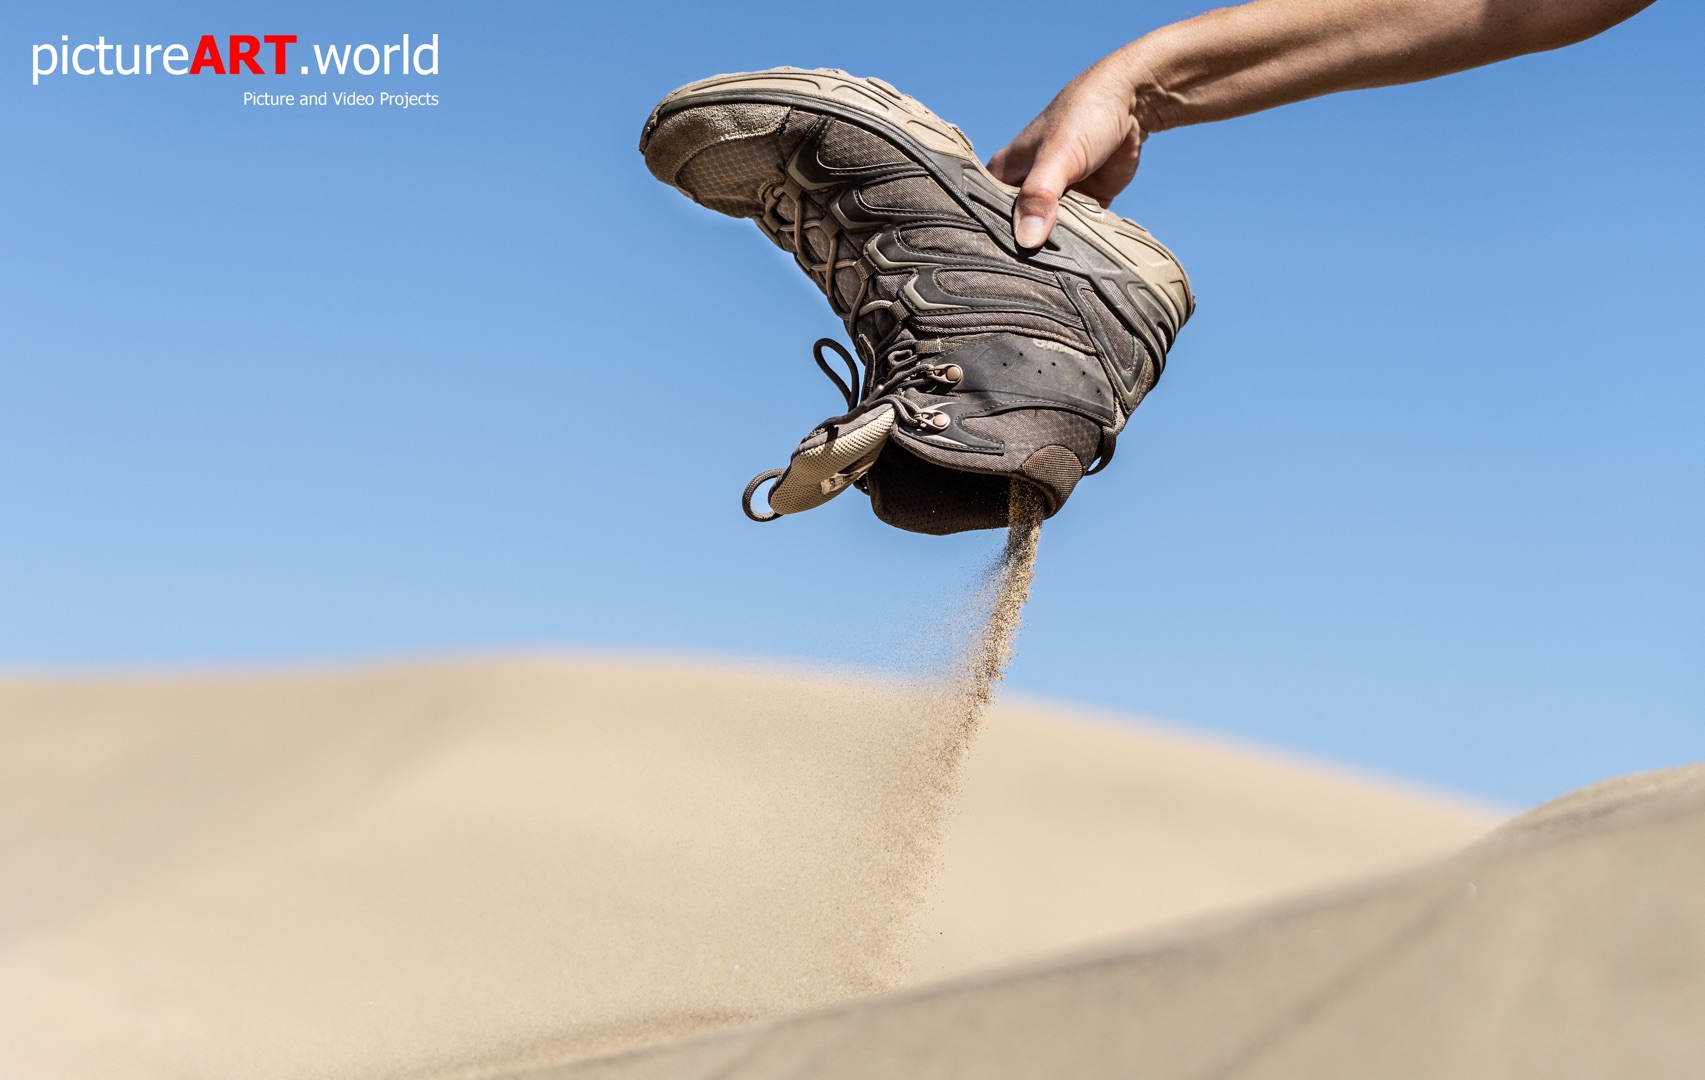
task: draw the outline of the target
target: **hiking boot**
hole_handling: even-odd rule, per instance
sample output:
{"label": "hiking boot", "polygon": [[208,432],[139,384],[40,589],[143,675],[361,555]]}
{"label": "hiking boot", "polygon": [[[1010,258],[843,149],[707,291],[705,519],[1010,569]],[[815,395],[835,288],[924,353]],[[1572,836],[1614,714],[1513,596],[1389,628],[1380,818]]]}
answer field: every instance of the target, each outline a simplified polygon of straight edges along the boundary
{"label": "hiking boot", "polygon": [[[1195,304],[1178,260],[1143,229],[1073,192],[1065,195],[1053,233],[1042,249],[1018,249],[1011,226],[1016,191],[989,174],[960,130],[885,83],[836,71],[783,68],[698,81],[665,97],[647,121],[639,146],[652,173],[712,210],[752,220],[817,283],[852,338],[858,361],[832,339],[816,343],[816,361],[844,394],[846,411],[819,424],[798,446],[788,467],[755,477],[742,502],[757,521],[811,509],[851,486],[866,491],[879,519],[903,529],[934,534],[1005,526],[1015,483],[1035,489],[1048,516],[1058,511],[1082,477],[1106,465],[1128,416],[1160,376],[1166,352]],[[772,479],[767,512],[752,508],[756,491]]]}

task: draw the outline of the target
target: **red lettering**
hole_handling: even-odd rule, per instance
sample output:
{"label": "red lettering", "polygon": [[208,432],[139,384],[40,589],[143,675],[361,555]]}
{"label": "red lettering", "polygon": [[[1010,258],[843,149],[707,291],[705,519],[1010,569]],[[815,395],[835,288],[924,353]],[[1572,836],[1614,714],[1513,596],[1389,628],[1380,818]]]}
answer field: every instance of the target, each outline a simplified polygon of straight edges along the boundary
{"label": "red lettering", "polygon": [[230,74],[239,74],[246,65],[252,74],[265,74],[256,60],[261,42],[256,37],[249,35],[230,35],[229,43]]}
{"label": "red lettering", "polygon": [[296,43],[298,39],[296,35],[266,35],[261,39],[266,43],[274,46],[274,73],[280,75],[287,74],[287,65],[286,50],[288,45]]}
{"label": "red lettering", "polygon": [[216,41],[212,35],[202,35],[189,70],[190,75],[198,74],[203,67],[211,66],[216,74],[225,74],[226,70]]}

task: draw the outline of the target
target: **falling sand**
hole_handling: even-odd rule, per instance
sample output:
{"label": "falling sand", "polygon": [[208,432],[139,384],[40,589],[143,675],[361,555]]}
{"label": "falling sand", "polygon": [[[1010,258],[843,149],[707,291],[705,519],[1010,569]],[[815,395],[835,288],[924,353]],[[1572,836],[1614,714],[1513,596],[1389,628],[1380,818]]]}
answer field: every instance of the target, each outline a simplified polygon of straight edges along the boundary
{"label": "falling sand", "polygon": [[[472,1077],[575,1059],[747,1019],[775,1016],[893,986],[915,951],[914,978],[940,972],[940,947],[958,942],[960,971],[1303,882],[1477,832],[1480,820],[1344,780],[1151,734],[997,707],[959,800],[960,769],[1011,646],[1037,536],[1031,519],[993,571],[952,671],[927,684],[609,656],[491,659],[285,674],[0,680],[0,1075],[87,1078]],[[955,815],[938,900],[925,909],[950,814]]]}
{"label": "falling sand", "polygon": [[967,642],[960,685],[963,698],[961,732],[957,743],[959,755],[967,748],[984,710],[990,705],[1010,659],[1032,579],[1044,508],[1035,492],[1027,486],[1015,486],[1011,503],[1008,535],[1002,555],[984,588],[985,621],[980,633]]}
{"label": "falling sand", "polygon": [[1009,657],[1032,572],[1041,513],[1019,500],[1003,554],[975,594],[958,640],[921,650],[954,662],[924,683],[743,673],[620,662],[508,662],[314,675],[0,684],[0,820],[37,824],[0,834],[0,857],[16,886],[0,893],[0,1073],[270,1076],[390,1074],[406,1058],[411,1075],[458,1075],[470,1065],[559,1062],[745,1019],[782,1014],[897,986],[906,975],[967,752]]}
{"label": "falling sand", "polygon": [[876,938],[881,944],[870,956],[870,990],[885,989],[898,984],[908,974],[918,917],[933,895],[939,854],[951,817],[963,767],[985,713],[992,704],[1012,653],[1032,579],[1044,508],[1032,488],[1014,484],[1005,546],[966,606],[971,617],[940,634],[955,640],[945,651],[953,661],[917,688],[918,703],[911,712],[913,726],[905,732],[905,753],[894,763],[901,769],[894,785],[881,795],[882,813],[899,856],[893,860],[888,903],[879,906],[886,924]]}

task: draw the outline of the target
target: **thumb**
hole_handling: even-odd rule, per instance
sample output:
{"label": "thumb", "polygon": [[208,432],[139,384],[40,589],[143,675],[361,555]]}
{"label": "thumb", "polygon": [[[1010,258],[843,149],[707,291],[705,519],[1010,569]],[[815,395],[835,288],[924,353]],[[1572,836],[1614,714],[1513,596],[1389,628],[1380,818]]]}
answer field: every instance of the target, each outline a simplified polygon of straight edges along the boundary
{"label": "thumb", "polygon": [[1068,156],[1045,144],[1040,149],[1022,185],[1014,208],[1014,238],[1021,248],[1038,249],[1045,243],[1056,222],[1058,201],[1074,178]]}

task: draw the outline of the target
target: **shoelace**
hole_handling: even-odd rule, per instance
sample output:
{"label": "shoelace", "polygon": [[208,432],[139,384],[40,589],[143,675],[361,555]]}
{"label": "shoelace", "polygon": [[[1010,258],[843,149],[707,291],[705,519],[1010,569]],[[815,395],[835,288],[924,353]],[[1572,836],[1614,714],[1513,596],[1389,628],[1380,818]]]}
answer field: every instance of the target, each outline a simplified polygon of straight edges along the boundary
{"label": "shoelace", "polygon": [[[834,339],[823,338],[813,343],[812,354],[817,365],[841,393],[847,405],[846,413],[826,419],[815,430],[826,430],[832,438],[839,428],[883,404],[894,407],[897,421],[925,431],[943,431],[950,422],[946,414],[938,410],[924,408],[900,394],[904,389],[929,385],[943,387],[955,385],[963,379],[963,369],[957,364],[931,364],[914,350],[903,346],[885,355],[883,366],[889,374],[880,383],[874,382],[875,364],[864,363],[864,378],[859,375],[859,363],[847,349]],[[742,497],[742,508],[748,517],[759,522],[773,521],[781,515],[773,511],[759,513],[753,509],[752,500],[759,488],[769,481],[779,479],[786,471],[785,467],[759,473],[747,486]],[[833,351],[846,366],[848,378],[844,380],[823,355],[825,349]]]}
{"label": "shoelace", "polygon": [[[797,264],[820,289],[834,311],[850,328],[874,312],[902,309],[888,333],[870,347],[873,355],[886,355],[903,331],[906,320],[904,305],[896,301],[870,297],[872,276],[860,270],[859,245],[824,207],[820,201],[789,182],[783,181],[772,185],[762,193],[764,209],[759,222],[761,228],[779,241],[784,234],[790,243],[781,245],[793,254]],[[860,282],[849,305],[842,305],[837,298],[836,275],[842,269],[852,269]],[[827,238],[827,252],[821,260],[811,259],[807,233],[814,227]],[[781,212],[784,198],[791,200],[794,208],[791,218]],[[809,219],[805,212],[807,206],[815,208],[820,216]],[[842,248],[850,243],[854,254],[846,255]]]}
{"label": "shoelace", "polygon": [[[813,355],[819,367],[841,391],[849,406],[848,413],[824,421],[819,427],[831,429],[848,422],[879,404],[890,404],[895,407],[898,419],[919,428],[934,431],[944,430],[950,422],[946,414],[934,409],[925,409],[897,394],[906,387],[929,384],[944,386],[957,385],[964,377],[963,368],[957,364],[925,364],[914,350],[902,347],[895,355],[904,355],[897,366],[893,356],[889,358],[891,373],[889,379],[869,391],[862,401],[828,364],[821,353],[825,347],[834,350],[846,365],[853,381],[857,381],[857,368],[853,359],[841,344],[825,337],[814,344]],[[1096,459],[1082,475],[1093,475],[1105,469],[1112,459],[1116,448],[1116,437],[1103,433]]]}
{"label": "shoelace", "polygon": [[[859,246],[816,195],[810,195],[790,181],[779,181],[762,193],[763,209],[759,225],[774,236],[786,235],[796,262],[817,285],[850,328],[873,313],[904,306],[892,300],[870,299],[871,277],[859,272]],[[882,403],[893,403],[900,420],[916,428],[939,431],[948,427],[948,416],[894,395],[907,386],[928,383],[953,385],[964,376],[958,364],[931,365],[923,363],[916,351],[906,346],[894,347],[906,322],[903,313],[880,342],[868,345],[873,356],[880,356],[887,376],[879,385],[871,385],[878,365],[865,359],[865,377],[861,380],[853,358],[838,342],[825,338],[814,343],[813,356],[820,369],[833,381],[846,400],[848,411],[821,424],[832,431]],[[842,269],[853,269],[860,280],[852,300],[844,309],[837,301],[836,274]],[[812,259],[807,234],[813,227],[827,239],[827,251],[821,260]],[[844,382],[823,357],[825,346],[836,352],[847,367],[849,379]],[[792,214],[783,214],[784,199],[792,203]],[[818,217],[808,218],[807,207],[817,210]]]}
{"label": "shoelace", "polygon": [[[788,234],[792,244],[791,250],[798,264],[822,291],[838,315],[845,318],[852,312],[859,311],[868,293],[869,281],[861,275],[859,288],[848,311],[841,311],[835,295],[835,274],[842,269],[857,269],[858,257],[856,248],[850,257],[842,258],[844,232],[826,212],[809,221],[804,211],[807,204],[816,204],[803,191],[779,181],[762,193],[764,208],[760,224],[767,232]],[[815,226],[828,238],[828,249],[825,259],[810,261],[806,233],[810,226]],[[783,198],[791,198],[794,210],[791,220],[780,212]]]}
{"label": "shoelace", "polygon": [[[917,428],[938,431],[948,426],[948,417],[938,410],[927,409],[900,395],[900,391],[910,387],[927,385],[952,386],[963,380],[963,369],[957,364],[929,364],[914,350],[904,347],[890,351],[882,365],[889,374],[880,384],[872,382],[876,366],[866,362],[864,379],[858,375],[858,363],[840,342],[824,337],[813,345],[813,357],[818,366],[840,391],[848,406],[846,413],[825,420],[818,426],[833,431],[881,404],[893,405],[900,421]],[[834,351],[846,366],[850,380],[843,380],[822,355],[825,348]]]}

